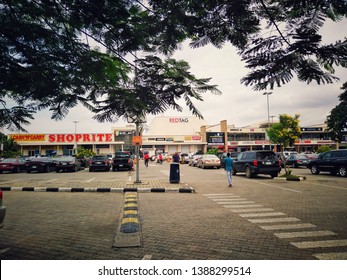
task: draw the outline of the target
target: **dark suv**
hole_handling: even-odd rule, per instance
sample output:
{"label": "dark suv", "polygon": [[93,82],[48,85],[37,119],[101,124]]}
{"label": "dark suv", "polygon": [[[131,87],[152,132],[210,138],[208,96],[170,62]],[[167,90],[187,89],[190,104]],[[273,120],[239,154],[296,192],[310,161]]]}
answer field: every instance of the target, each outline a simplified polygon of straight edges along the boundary
{"label": "dark suv", "polygon": [[96,155],[92,157],[89,164],[89,172],[96,171],[96,170],[105,171],[110,171],[111,165],[110,161],[106,155]]}
{"label": "dark suv", "polygon": [[265,174],[269,175],[273,178],[278,176],[278,175],[281,170],[280,162],[276,154],[272,151],[263,150],[261,151],[248,151],[240,153],[237,158],[233,163],[233,175],[239,172],[245,172],[247,178],[253,177],[254,175],[261,174]]}
{"label": "dark suv", "polygon": [[318,175],[321,171],[324,172],[329,172],[334,175],[338,174],[343,177],[347,176],[346,167],[347,169],[347,150],[334,150],[326,152],[320,154],[317,159],[314,159],[310,161],[307,167],[310,169],[312,174]]}

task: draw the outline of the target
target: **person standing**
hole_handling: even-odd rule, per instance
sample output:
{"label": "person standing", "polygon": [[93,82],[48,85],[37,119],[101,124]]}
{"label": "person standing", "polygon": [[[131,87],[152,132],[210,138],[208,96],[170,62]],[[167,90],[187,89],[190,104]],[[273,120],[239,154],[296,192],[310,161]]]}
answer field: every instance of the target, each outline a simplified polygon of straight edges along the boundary
{"label": "person standing", "polygon": [[147,153],[146,152],[144,156],[145,166],[148,167],[149,158],[149,154]]}
{"label": "person standing", "polygon": [[224,161],[225,165],[226,175],[227,173],[228,185],[229,183],[228,187],[232,187],[232,169],[233,161],[231,157],[231,155],[228,151],[227,156]]}

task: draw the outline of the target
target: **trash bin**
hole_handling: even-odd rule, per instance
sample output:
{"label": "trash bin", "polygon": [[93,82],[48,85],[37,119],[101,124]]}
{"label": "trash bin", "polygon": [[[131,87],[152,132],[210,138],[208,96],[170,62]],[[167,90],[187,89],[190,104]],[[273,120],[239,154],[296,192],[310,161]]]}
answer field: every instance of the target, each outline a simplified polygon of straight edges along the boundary
{"label": "trash bin", "polygon": [[171,163],[170,166],[170,179],[169,177],[170,183],[179,183],[180,181],[180,174],[179,163]]}

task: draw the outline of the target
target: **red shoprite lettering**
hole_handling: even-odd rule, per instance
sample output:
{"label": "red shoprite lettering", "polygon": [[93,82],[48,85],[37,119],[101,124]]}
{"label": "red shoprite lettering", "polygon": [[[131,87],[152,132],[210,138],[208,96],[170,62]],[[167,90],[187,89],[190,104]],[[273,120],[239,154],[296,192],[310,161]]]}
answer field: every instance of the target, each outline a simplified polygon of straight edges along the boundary
{"label": "red shoprite lettering", "polygon": [[113,141],[112,136],[112,134],[105,134],[101,133],[99,134],[50,134],[48,138],[49,143],[50,142],[109,142]]}

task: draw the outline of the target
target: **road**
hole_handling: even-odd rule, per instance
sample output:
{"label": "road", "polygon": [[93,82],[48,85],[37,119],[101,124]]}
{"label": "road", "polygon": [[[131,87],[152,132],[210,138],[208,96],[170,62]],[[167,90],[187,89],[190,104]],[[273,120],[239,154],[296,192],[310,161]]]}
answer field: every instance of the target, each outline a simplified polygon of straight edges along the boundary
{"label": "road", "polygon": [[[294,169],[293,173],[307,176],[307,181],[291,182],[264,176],[248,179],[242,174],[233,177],[233,187],[228,189],[225,170],[209,169],[204,170],[181,164],[181,184],[169,184],[169,163],[161,165],[152,162],[147,169],[141,163],[140,178],[143,183],[135,194],[138,208],[140,246],[132,247],[114,246],[122,220],[125,198],[121,188],[132,185],[135,178],[135,172],[90,172],[83,170],[76,173],[40,173],[0,174],[0,187],[11,187],[11,191],[5,191],[3,204],[8,208],[4,228],[0,230],[0,258],[4,260],[32,259],[37,260],[63,260],[68,259],[91,260],[137,260],[145,258],[155,260],[171,259],[176,260],[303,260],[326,259],[347,259],[347,178],[328,175],[312,176],[307,169]],[[179,193],[176,186],[194,190],[192,193]],[[150,192],[152,187],[166,189],[162,192]],[[92,191],[99,188],[104,189],[111,188],[110,192],[102,192]],[[22,191],[22,187],[34,187],[35,191]],[[60,189],[52,193],[45,190],[51,187]],[[72,187],[80,188],[84,191],[72,192]]]}

